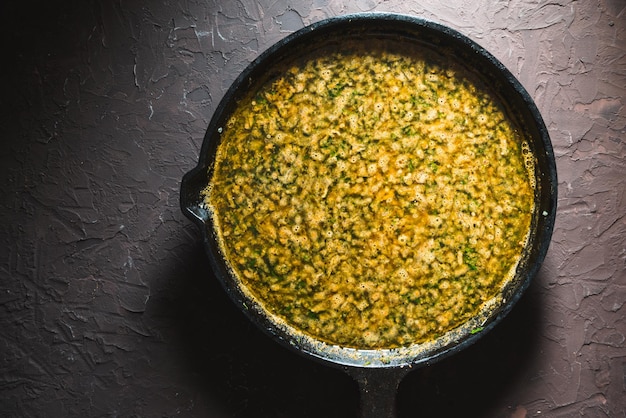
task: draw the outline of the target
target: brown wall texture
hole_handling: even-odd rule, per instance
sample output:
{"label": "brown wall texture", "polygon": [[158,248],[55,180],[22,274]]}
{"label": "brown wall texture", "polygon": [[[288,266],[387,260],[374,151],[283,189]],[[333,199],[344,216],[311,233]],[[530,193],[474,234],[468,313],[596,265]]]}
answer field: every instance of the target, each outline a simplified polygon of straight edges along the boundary
{"label": "brown wall texture", "polygon": [[387,11],[411,14],[446,24],[480,43],[506,65],[533,96],[547,124],[556,153],[559,179],[559,205],[553,240],[541,272],[508,318],[470,349],[433,366],[409,373],[398,393],[399,417],[626,417],[626,3],[621,0],[496,1],[374,0],[227,0],[88,0],[84,1],[3,1],[0,10],[2,52],[0,118],[0,416],[19,417],[352,417],[358,412],[358,391],[348,375],[285,350],[248,323],[211,275],[197,229],[182,215],[177,202],[181,176],[196,164],[203,134],[222,95],[241,70],[264,49],[290,33],[320,19],[352,12]]}

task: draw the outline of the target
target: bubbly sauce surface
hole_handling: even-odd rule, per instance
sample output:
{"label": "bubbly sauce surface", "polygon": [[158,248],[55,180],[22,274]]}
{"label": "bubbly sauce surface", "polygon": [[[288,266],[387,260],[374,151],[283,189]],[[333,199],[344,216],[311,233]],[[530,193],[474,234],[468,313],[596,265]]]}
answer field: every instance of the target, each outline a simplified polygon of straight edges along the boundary
{"label": "bubbly sauce surface", "polygon": [[456,66],[438,56],[408,53],[404,50],[368,45],[368,50],[355,46],[343,52],[323,53],[289,67],[241,102],[223,130],[210,183],[205,192],[205,201],[211,212],[220,244],[232,270],[242,285],[265,309],[305,333],[328,343],[357,348],[393,348],[432,340],[464,323],[495,297],[514,272],[527,239],[533,208],[533,160],[527,144],[495,99]]}

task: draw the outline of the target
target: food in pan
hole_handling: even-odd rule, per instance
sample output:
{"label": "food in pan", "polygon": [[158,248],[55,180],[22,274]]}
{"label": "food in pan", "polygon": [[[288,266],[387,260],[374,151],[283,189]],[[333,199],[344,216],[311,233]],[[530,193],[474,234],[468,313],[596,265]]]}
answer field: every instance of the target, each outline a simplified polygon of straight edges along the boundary
{"label": "food in pan", "polygon": [[397,48],[383,41],[363,47],[355,43],[338,52],[325,50],[288,65],[238,103],[222,132],[210,183],[204,193],[222,252],[242,286],[267,310],[303,332],[327,343],[363,349],[400,347],[430,341],[463,324],[496,296],[514,273],[527,240],[534,203],[534,163],[526,141],[496,97],[460,65],[437,53],[413,51],[407,45]]}

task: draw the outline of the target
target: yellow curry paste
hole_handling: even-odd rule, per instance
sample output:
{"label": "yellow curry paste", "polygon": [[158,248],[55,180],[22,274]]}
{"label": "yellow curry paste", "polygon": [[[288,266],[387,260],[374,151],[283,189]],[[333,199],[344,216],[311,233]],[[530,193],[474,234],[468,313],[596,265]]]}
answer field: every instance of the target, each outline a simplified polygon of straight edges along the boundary
{"label": "yellow curry paste", "polygon": [[477,313],[485,302],[496,296],[517,265],[527,238],[533,207],[533,162],[526,142],[496,100],[459,68],[434,55],[421,55],[370,46],[368,50],[355,47],[345,52],[320,54],[288,68],[241,102],[223,130],[211,180],[205,194],[223,251],[235,275],[263,307],[296,328],[328,343],[357,348],[393,348],[431,340],[458,326]]}

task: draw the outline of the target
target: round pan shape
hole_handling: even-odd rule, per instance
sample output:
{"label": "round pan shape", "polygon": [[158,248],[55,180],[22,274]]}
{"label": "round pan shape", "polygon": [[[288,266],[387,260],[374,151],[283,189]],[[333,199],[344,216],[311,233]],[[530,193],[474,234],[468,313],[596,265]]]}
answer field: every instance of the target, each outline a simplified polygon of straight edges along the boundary
{"label": "round pan shape", "polygon": [[[493,56],[478,44],[454,30],[433,22],[405,15],[370,13],[332,18],[315,23],[288,36],[263,52],[235,80],[216,109],[205,135],[197,166],[184,176],[181,185],[180,203],[183,213],[200,228],[208,257],[215,274],[229,295],[251,320],[276,340],[302,354],[332,365],[344,368],[362,385],[362,413],[366,416],[393,416],[393,395],[402,376],[412,368],[430,364],[469,346],[491,329],[508,313],[520,298],[539,269],[549,246],[556,213],[557,185],[555,160],[547,129],[533,100],[517,79]],[[229,268],[219,247],[210,215],[203,201],[202,191],[211,180],[214,159],[223,128],[240,100],[253,88],[272,76],[277,64],[300,57],[307,51],[323,46],[342,45],[342,40],[351,39],[367,43],[369,38],[392,39],[414,43],[416,47],[440,51],[455,59],[487,85],[505,105],[508,115],[521,130],[528,141],[535,160],[535,203],[529,239],[513,279],[506,284],[502,293],[503,302],[493,310],[473,318],[460,327],[431,342],[393,349],[354,349],[327,344],[288,326],[267,312],[243,291],[238,280]]]}

